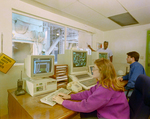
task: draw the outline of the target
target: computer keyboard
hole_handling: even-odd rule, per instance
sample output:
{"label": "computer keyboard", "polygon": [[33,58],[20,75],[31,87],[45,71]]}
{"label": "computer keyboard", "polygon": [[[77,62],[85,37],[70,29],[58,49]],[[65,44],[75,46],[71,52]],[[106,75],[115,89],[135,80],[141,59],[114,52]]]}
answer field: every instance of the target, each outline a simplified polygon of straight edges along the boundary
{"label": "computer keyboard", "polygon": [[44,103],[45,103],[49,105],[53,106],[57,103],[53,101],[52,102],[52,97],[58,95],[58,93],[63,93],[68,94],[72,92],[68,90],[63,88],[61,88],[55,91],[40,99],[41,102]]}
{"label": "computer keyboard", "polygon": [[78,82],[86,86],[87,87],[94,85],[96,85],[97,81],[98,80],[91,78],[93,79],[91,79],[80,81]]}
{"label": "computer keyboard", "polygon": [[85,78],[88,78],[92,77],[88,74],[79,74],[81,75],[77,75],[75,76],[79,79],[78,80]]}

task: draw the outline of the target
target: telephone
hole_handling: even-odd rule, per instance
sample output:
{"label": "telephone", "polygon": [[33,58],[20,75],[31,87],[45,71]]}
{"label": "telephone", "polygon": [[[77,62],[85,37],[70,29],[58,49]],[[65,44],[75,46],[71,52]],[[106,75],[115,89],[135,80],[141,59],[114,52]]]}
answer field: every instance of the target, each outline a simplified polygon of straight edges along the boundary
{"label": "telephone", "polygon": [[21,73],[21,79],[18,79],[17,84],[17,90],[15,91],[15,95],[18,95],[16,96],[21,95],[22,95],[26,93],[24,89],[22,87],[23,83],[22,76],[22,70]]}
{"label": "telephone", "polygon": [[82,90],[82,88],[78,82],[74,81],[71,82],[67,84],[67,89],[73,91],[71,92],[77,93]]}

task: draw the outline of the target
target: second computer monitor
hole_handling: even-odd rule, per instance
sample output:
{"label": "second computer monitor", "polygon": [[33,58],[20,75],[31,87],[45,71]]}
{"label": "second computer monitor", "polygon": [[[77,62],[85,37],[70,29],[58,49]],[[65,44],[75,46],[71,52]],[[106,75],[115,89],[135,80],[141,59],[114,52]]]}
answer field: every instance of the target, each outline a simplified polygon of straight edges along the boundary
{"label": "second computer monitor", "polygon": [[87,69],[88,64],[87,51],[79,50],[65,50],[65,54],[61,55],[63,54],[58,55],[58,61],[57,59],[58,64],[68,64],[69,72],[69,74],[73,74],[79,72],[88,72],[88,67]]}
{"label": "second computer monitor", "polygon": [[99,52],[99,59],[102,58],[103,58],[107,59],[108,57],[108,53],[104,52]]}
{"label": "second computer monitor", "polygon": [[93,65],[95,60],[98,59],[103,58],[108,59],[108,53],[106,52],[92,52],[91,55],[91,65]]}
{"label": "second computer monitor", "polygon": [[73,51],[73,57],[72,55],[73,59],[73,65],[74,69],[76,67],[86,67],[87,63],[87,52],[85,52]]}

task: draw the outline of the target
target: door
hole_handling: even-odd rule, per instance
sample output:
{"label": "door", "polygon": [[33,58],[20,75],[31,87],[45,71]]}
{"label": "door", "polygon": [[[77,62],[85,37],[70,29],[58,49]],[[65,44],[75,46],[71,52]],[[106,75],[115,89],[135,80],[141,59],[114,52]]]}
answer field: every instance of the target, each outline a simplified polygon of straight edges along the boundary
{"label": "door", "polygon": [[150,77],[150,30],[147,31],[147,36],[146,49],[146,61],[145,65],[146,71],[146,75]]}

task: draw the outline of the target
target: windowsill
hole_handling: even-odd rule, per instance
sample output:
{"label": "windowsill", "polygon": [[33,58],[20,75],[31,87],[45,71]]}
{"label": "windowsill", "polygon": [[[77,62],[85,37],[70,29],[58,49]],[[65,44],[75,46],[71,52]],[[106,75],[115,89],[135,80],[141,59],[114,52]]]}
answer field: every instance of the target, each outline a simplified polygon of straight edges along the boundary
{"label": "windowsill", "polygon": [[19,66],[24,65],[24,63],[15,63],[14,66]]}

